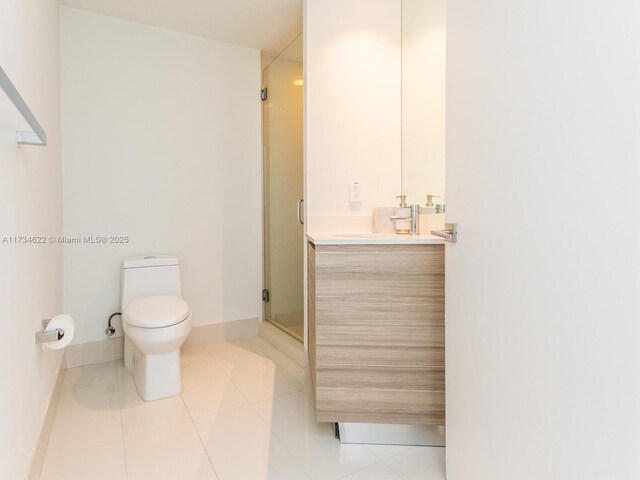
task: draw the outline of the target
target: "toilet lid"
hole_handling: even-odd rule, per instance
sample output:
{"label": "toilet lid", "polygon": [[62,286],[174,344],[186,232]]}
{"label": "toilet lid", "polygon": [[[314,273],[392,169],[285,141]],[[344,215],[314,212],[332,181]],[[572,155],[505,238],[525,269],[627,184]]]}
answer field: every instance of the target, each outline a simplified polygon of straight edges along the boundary
{"label": "toilet lid", "polygon": [[170,326],[184,321],[189,315],[189,308],[187,303],[180,297],[169,295],[141,297],[133,300],[127,305],[123,313],[123,318],[125,322],[131,325],[146,328],[157,328]]}

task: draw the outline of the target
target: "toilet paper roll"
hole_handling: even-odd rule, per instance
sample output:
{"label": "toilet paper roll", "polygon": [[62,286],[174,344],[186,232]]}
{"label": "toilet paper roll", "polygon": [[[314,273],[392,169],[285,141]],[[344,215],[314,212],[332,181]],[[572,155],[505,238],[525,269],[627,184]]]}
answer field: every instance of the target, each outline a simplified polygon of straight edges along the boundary
{"label": "toilet paper roll", "polygon": [[63,338],[57,341],[44,343],[43,345],[50,349],[55,349],[53,350],[61,349],[70,344],[75,333],[75,323],[72,317],[66,314],[60,314],[53,317],[49,322],[45,330],[46,331],[51,331],[59,328],[65,331]]}

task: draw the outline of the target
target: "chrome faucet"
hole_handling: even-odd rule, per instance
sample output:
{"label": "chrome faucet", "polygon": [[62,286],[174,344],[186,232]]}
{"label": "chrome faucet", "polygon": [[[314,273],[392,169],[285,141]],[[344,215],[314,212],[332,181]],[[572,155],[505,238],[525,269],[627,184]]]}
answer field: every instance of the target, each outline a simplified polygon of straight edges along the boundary
{"label": "chrome faucet", "polygon": [[419,219],[420,205],[416,204],[410,206],[411,213],[410,222],[411,220],[410,234],[415,235],[419,233]]}
{"label": "chrome faucet", "polygon": [[414,235],[418,234],[419,230],[419,219],[420,205],[418,204],[412,205],[408,207],[404,203],[405,206],[400,208],[409,208],[410,212],[410,216],[405,217],[393,216],[389,217],[394,223],[398,221],[406,221],[410,222],[410,234]]}

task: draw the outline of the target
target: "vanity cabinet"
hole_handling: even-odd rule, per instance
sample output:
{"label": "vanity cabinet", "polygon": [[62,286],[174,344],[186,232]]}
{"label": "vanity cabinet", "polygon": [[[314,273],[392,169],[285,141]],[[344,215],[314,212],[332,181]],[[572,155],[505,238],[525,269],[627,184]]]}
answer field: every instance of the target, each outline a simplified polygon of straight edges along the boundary
{"label": "vanity cabinet", "polygon": [[316,417],[318,421],[444,425],[445,416],[444,295],[444,244],[392,244],[388,245],[352,244],[321,245],[310,242],[308,246],[308,355],[316,402]]}

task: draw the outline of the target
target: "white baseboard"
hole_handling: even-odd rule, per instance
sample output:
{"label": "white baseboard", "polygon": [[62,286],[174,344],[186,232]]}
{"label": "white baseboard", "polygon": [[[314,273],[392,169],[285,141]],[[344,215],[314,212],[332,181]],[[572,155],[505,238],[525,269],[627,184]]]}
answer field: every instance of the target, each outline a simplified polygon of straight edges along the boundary
{"label": "white baseboard", "polygon": [[260,323],[259,335],[266,341],[271,344],[300,366],[306,370],[307,368],[307,363],[306,354],[302,342],[293,337],[279,328],[266,321]]}
{"label": "white baseboard", "polygon": [[38,480],[40,479],[51,432],[61,393],[66,371],[64,367],[63,359],[61,360],[56,378],[52,388],[46,413],[43,420],[38,440],[33,453],[31,463],[28,474],[27,480]]}
{"label": "white baseboard", "polygon": [[340,434],[340,442],[346,444],[370,444],[393,445],[436,446],[445,446],[445,426],[375,424],[339,422],[338,426]]}
{"label": "white baseboard", "polygon": [[190,334],[184,344],[184,346],[193,346],[208,343],[233,339],[257,336],[259,331],[259,322],[258,318],[252,318],[248,319],[238,320],[221,323],[195,326],[194,326]]}
{"label": "white baseboard", "polygon": [[[123,359],[124,338],[120,336],[106,339],[101,341],[92,342],[69,345],[65,350],[64,368],[71,368]],[[255,336],[259,334],[259,318],[252,318],[215,324],[202,325],[194,326],[183,346],[191,346],[213,342]]]}
{"label": "white baseboard", "polygon": [[122,336],[105,339],[100,341],[68,345],[65,349],[65,355],[64,368],[73,368],[88,365],[112,361],[123,358],[123,344],[124,338]]}

